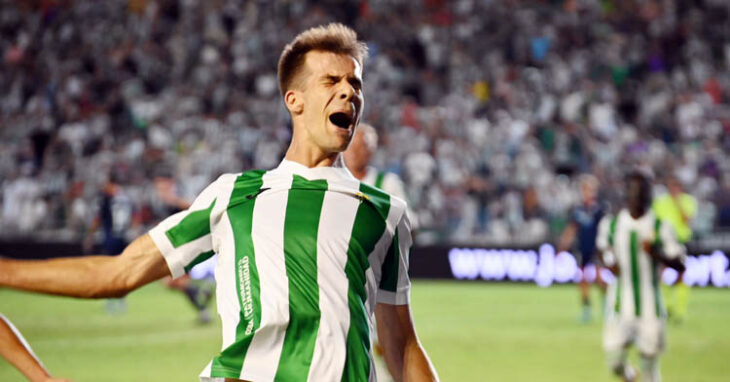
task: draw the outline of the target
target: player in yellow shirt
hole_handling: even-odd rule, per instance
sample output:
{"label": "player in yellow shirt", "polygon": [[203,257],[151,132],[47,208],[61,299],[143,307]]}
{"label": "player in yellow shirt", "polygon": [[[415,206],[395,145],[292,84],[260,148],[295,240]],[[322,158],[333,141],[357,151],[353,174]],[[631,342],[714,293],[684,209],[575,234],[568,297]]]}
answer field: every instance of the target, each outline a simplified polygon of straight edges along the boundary
{"label": "player in yellow shirt", "polygon": [[[692,234],[692,230],[690,224],[697,212],[697,201],[693,196],[685,192],[681,183],[676,177],[670,177],[667,181],[667,193],[656,198],[653,203],[652,208],[655,215],[659,218],[669,223],[672,227],[679,242],[685,244],[690,241]],[[669,316],[679,322],[683,321],[686,316],[690,287],[684,283],[683,278],[684,272],[680,272],[676,284],[664,293],[667,297],[667,308]]]}

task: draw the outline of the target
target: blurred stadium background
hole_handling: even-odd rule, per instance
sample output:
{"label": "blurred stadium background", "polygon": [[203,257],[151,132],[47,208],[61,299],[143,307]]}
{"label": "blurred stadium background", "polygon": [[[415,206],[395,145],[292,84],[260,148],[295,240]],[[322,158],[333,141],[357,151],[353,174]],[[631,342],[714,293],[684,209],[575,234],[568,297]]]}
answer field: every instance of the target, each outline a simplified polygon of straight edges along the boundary
{"label": "blurred stadium background", "polygon": [[[192,198],[221,173],[276,166],[289,139],[288,117],[278,94],[275,66],[282,46],[304,28],[336,20],[352,26],[369,45],[371,56],[365,67],[365,117],[381,134],[373,165],[401,176],[420,227],[412,259],[413,278],[482,280],[473,282],[416,280],[412,307],[424,342],[444,380],[611,381],[600,347],[600,321],[578,326],[579,299],[576,289],[562,286],[536,287],[575,281],[578,270],[569,253],[555,257],[555,245],[579,199],[577,181],[582,174],[594,174],[600,181],[600,200],[619,206],[623,174],[636,166],[655,173],[655,195],[665,194],[664,180],[675,176],[697,201],[686,282],[703,288],[693,292],[688,321],[669,330],[669,348],[662,365],[666,381],[726,381],[730,336],[724,328],[730,311],[728,256],[730,252],[730,3],[724,0],[583,0],[521,1],[493,0],[231,1],[218,0],[10,1],[0,1],[0,171],[1,192],[0,255],[33,258],[81,254],[90,247],[102,248],[100,230],[90,236],[106,184],[115,183],[123,194],[111,209],[118,229],[128,239],[138,236]],[[192,380],[220,342],[217,326],[197,327],[182,298],[155,284],[131,295],[126,316],[107,316],[102,303],[45,297],[0,290],[0,309],[23,330],[54,373],[81,380]],[[18,380],[18,374],[0,362],[0,380]],[[518,281],[522,284],[488,283],[483,280]]]}

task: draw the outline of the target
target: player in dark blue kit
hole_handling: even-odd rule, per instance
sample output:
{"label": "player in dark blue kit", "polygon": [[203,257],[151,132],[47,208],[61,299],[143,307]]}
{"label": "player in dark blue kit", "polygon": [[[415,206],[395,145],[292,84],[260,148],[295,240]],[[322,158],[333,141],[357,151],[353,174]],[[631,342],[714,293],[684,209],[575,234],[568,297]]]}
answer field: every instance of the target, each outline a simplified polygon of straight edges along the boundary
{"label": "player in dark blue kit", "polygon": [[[99,196],[99,208],[96,216],[90,227],[84,243],[84,248],[87,253],[91,251],[94,241],[95,232],[101,227],[103,233],[102,246],[102,255],[120,255],[129,242],[130,231],[134,225],[134,205],[132,201],[124,192],[116,176],[112,174],[104,186]],[[105,306],[108,313],[123,313],[126,309],[126,305],[123,299],[108,299]]]}
{"label": "player in dark blue kit", "polygon": [[581,320],[588,323],[591,319],[590,288],[590,279],[586,270],[591,263],[595,268],[595,280],[605,294],[605,286],[600,275],[600,266],[594,261],[597,257],[596,242],[599,222],[607,212],[607,207],[597,201],[598,187],[598,181],[593,175],[584,175],[580,180],[581,204],[572,209],[570,222],[560,237],[559,252],[571,249],[575,243],[577,257],[582,273],[581,279],[579,284],[582,306]]}

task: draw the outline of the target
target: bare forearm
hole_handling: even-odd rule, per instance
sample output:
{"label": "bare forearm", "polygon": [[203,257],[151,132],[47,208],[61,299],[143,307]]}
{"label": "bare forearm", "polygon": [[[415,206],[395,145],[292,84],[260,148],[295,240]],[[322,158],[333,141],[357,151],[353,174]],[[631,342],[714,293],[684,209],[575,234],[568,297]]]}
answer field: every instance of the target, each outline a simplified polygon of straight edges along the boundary
{"label": "bare forearm", "polygon": [[417,381],[438,381],[438,377],[434,367],[424,349],[418,341],[415,338],[406,345],[404,356],[403,378],[402,380],[406,382]]}
{"label": "bare forearm", "polygon": [[145,234],[128,246],[120,256],[91,256],[33,261],[0,259],[0,286],[9,287],[43,293],[85,298],[101,298],[122,296],[138,287],[169,274],[169,270],[162,256],[149,236]]}
{"label": "bare forearm", "polygon": [[397,382],[408,381],[437,381],[438,377],[425,351],[419,342],[412,321],[409,305],[394,306],[382,304],[378,304],[376,311],[377,325],[380,343],[384,351],[384,356],[389,371]]}
{"label": "bare forearm", "polygon": [[30,349],[25,346],[22,341],[18,332],[13,330],[12,325],[0,314],[0,356],[6,359],[22,373],[29,381],[43,381],[50,377],[47,372],[32,354]]}
{"label": "bare forearm", "polygon": [[669,267],[681,272],[685,271],[685,266],[683,262],[678,258],[668,258],[665,254],[660,248],[649,243],[644,244],[644,251],[652,258],[656,261],[664,264]]}
{"label": "bare forearm", "polygon": [[653,259],[654,258],[658,261],[663,263],[667,266],[674,269],[679,272],[683,272],[686,268],[684,264],[681,260],[677,259],[671,259],[664,256],[658,255],[652,255]]}
{"label": "bare forearm", "polygon": [[114,258],[105,256],[87,256],[85,257],[52,259],[48,260],[18,260],[0,259],[0,286],[8,287],[41,293],[86,298],[97,298],[123,295],[119,285],[109,278],[109,270],[113,269]]}

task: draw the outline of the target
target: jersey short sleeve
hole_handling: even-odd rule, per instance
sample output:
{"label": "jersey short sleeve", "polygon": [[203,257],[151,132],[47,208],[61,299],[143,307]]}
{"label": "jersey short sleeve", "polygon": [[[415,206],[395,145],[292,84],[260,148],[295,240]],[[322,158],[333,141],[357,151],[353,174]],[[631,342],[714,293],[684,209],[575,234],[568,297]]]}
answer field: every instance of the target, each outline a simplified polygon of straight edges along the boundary
{"label": "jersey short sleeve", "polygon": [[606,215],[599,221],[598,230],[596,238],[596,248],[603,253],[602,259],[605,265],[609,267],[616,265],[616,259],[613,253],[612,248],[613,235],[615,231],[615,227],[610,227],[615,224],[615,220],[614,216]]}
{"label": "jersey short sleeve", "polygon": [[410,280],[408,275],[409,263],[409,256],[412,244],[411,229],[408,213],[404,212],[395,229],[391,244],[388,249],[382,264],[381,273],[381,278],[377,295],[377,302],[393,305],[402,305],[409,304],[410,296]]}
{"label": "jersey short sleeve", "polygon": [[217,194],[223,179],[223,176],[203,190],[188,209],[177,213],[167,218],[150,230],[149,234],[155,243],[165,259],[173,277],[177,278],[189,272],[193,267],[214,255],[211,233],[211,217],[216,201]]}

